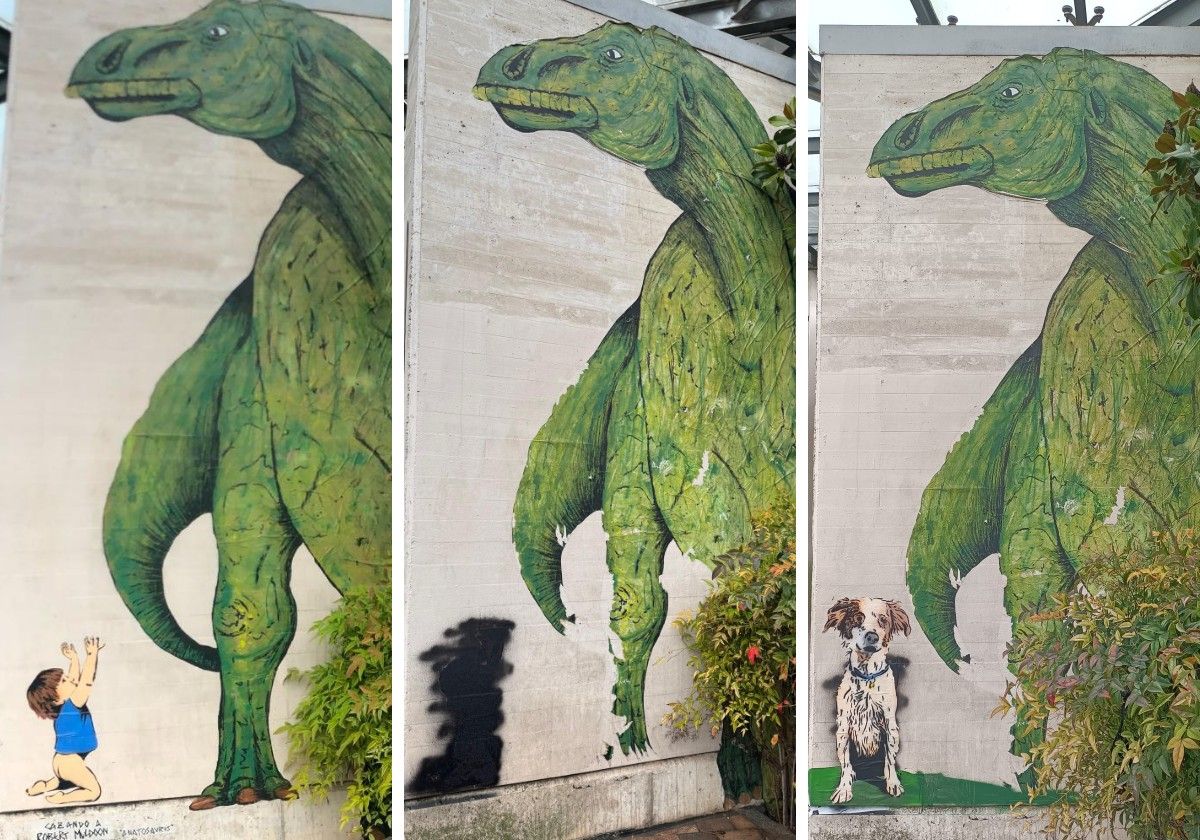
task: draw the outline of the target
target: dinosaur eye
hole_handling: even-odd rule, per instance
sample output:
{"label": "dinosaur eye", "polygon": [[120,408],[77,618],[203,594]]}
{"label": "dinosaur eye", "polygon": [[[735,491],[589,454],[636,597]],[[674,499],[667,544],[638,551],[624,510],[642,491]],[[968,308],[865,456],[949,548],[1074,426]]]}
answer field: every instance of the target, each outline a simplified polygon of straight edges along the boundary
{"label": "dinosaur eye", "polygon": [[602,55],[607,59],[611,61],[620,61],[623,57],[623,53],[615,47],[608,47],[603,51]]}
{"label": "dinosaur eye", "polygon": [[1009,85],[1000,91],[1000,95],[1003,99],[1010,100],[1014,99],[1019,96],[1021,92],[1021,88],[1016,85]]}
{"label": "dinosaur eye", "polygon": [[221,24],[216,24],[209,28],[206,33],[207,38],[214,41],[222,39],[228,36],[230,32],[229,28]]}

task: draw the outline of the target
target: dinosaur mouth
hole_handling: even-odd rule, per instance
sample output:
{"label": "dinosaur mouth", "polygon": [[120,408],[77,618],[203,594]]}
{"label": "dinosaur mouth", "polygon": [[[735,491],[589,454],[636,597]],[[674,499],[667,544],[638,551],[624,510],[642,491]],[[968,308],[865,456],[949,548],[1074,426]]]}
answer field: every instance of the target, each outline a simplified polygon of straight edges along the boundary
{"label": "dinosaur mouth", "polygon": [[531,131],[542,129],[567,129],[592,127],[599,121],[596,109],[586,97],[540,90],[489,84],[478,84],[472,89],[475,98],[492,103],[504,121],[518,130]]}
{"label": "dinosaur mouth", "polygon": [[68,97],[85,99],[99,115],[109,119],[118,120],[153,114],[170,113],[191,109],[199,105],[201,98],[200,91],[194,83],[185,79],[160,79],[156,80],[113,80],[89,82],[74,82],[68,85],[65,92]]}
{"label": "dinosaur mouth", "polygon": [[990,173],[994,165],[991,154],[985,149],[979,146],[931,152],[871,162],[866,173],[871,177],[883,177],[900,193],[906,195],[921,195],[940,188],[971,182]]}

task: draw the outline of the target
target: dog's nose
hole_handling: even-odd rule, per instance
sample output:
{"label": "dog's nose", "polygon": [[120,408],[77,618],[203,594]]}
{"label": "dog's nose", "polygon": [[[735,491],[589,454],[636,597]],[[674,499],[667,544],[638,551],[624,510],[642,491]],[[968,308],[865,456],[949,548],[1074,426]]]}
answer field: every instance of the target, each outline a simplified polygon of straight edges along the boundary
{"label": "dog's nose", "polygon": [[870,631],[865,634],[865,641],[871,645],[878,644],[880,636],[875,631]]}

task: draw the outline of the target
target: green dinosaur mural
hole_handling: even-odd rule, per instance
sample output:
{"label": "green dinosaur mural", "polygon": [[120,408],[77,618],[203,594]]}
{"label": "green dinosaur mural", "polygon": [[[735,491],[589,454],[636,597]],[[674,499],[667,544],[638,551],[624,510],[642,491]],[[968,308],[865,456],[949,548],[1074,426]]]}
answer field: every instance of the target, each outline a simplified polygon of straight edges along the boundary
{"label": "green dinosaur mural", "polygon": [[[1141,69],[1093,52],[1059,48],[1042,57],[1024,56],[1004,61],[971,87],[938,100],[896,121],[875,144],[868,173],[886,180],[900,194],[914,197],[964,183],[995,193],[1042,201],[1061,222],[1092,234],[1052,296],[1040,337],[1014,362],[971,429],[955,445],[924,492],[909,544],[907,580],[918,620],[942,660],[956,672],[963,656],[954,637],[956,579],[997,551],[1007,580],[1003,601],[1016,629],[1048,603],[1048,596],[1072,586],[1079,559],[1094,551],[1120,551],[1152,529],[1173,529],[1200,525],[1200,482],[1194,469],[1200,442],[1196,381],[1199,352],[1165,282],[1151,284],[1164,254],[1181,244],[1185,223],[1179,210],[1152,219],[1154,208],[1142,170],[1164,122],[1176,113],[1168,87]],[[1032,740],[1018,737],[1013,750],[1020,753]]]}
{"label": "green dinosaur mural", "polygon": [[[295,796],[272,756],[268,711],[275,673],[296,631],[296,607],[289,588],[291,559],[303,543],[338,591],[390,581],[391,156],[390,63],[352,32],[297,6],[275,1],[217,0],[181,22],[118,31],[93,45],[74,67],[67,90],[109,121],[172,113],[215,133],[251,139],[272,159],[303,174],[262,235],[251,275],[239,284],[192,347],[168,368],[126,440],[104,511],[103,546],[116,589],[145,631],[162,649],[198,667],[220,672],[219,750],[214,782],[190,806],[195,809]],[[218,583],[212,610],[216,648],[198,643],[180,628],[164,600],[162,563],[175,537],[202,514],[211,514],[218,551]]]}
{"label": "green dinosaur mural", "polygon": [[[782,498],[795,498],[795,329],[794,210],[775,202],[752,178],[753,146],[767,140],[761,119],[727,75],[685,42],[657,28],[608,23],[581,35],[508,46],[490,58],[479,73],[474,95],[493,104],[504,123],[519,131],[560,130],[573,132],[600,150],[644,169],[652,185],[682,211],[649,261],[638,300],[619,318],[532,441],[515,501],[513,537],[524,581],[550,624],[561,633],[569,617],[561,596],[561,554],[568,535],[591,513],[602,510],[609,568],[615,581],[610,626],[618,641],[614,712],[628,722],[619,739],[624,754],[648,748],[644,688],[651,652],[667,616],[667,595],[660,582],[665,549],[672,541],[691,559],[712,568],[718,555],[748,540],[752,518]],[[728,794],[736,797],[753,786],[757,771],[749,751],[725,737],[720,760]]]}

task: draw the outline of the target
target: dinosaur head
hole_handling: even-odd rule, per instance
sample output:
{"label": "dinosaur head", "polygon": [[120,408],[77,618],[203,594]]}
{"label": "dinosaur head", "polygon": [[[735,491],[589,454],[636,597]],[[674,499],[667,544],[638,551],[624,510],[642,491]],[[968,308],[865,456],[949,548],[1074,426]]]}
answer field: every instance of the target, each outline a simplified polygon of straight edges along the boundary
{"label": "dinosaur head", "polygon": [[1096,53],[1059,47],[1042,58],[1027,55],[1004,61],[972,86],[935,101],[893,123],[875,145],[867,174],[884,178],[900,195],[917,196],[946,187],[967,183],[997,193],[1042,200],[1061,198],[1082,185],[1087,167],[1088,136],[1102,131],[1109,114],[1114,75],[1103,71],[1099,64],[1121,64]]}
{"label": "dinosaur head", "polygon": [[696,96],[690,58],[695,49],[654,27],[643,30],[630,24],[610,22],[576,37],[548,39],[506,47],[490,58],[479,73],[474,90],[475,97],[492,103],[505,123],[519,131],[566,130],[580,135],[599,149],[632,163],[654,170],[673,161],[679,148],[680,108],[689,106]]}
{"label": "dinosaur head", "polygon": [[177,23],[120,30],[104,38],[91,47],[76,64],[66,90],[68,96],[83,98],[101,118],[117,121],[158,114],[176,114],[216,133],[255,139],[272,137],[288,130],[296,114],[295,75],[312,69],[316,61],[313,43],[304,37],[305,27],[318,17],[299,7],[273,0],[248,1],[217,0]]}

